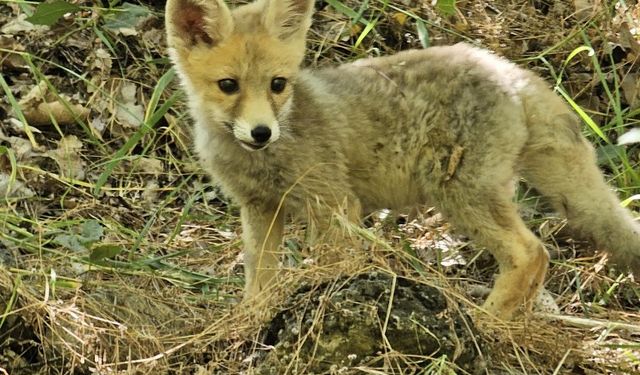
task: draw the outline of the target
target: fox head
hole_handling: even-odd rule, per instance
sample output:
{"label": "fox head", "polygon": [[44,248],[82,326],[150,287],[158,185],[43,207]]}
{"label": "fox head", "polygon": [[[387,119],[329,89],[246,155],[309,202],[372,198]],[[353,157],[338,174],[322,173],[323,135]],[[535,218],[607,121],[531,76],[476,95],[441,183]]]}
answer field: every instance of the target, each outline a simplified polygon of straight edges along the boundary
{"label": "fox head", "polygon": [[247,150],[260,150],[278,139],[281,133],[279,118],[284,118],[291,105],[294,83],[304,56],[306,35],[311,22],[313,0],[261,0],[230,10],[222,0],[168,0],[166,8],[166,29],[170,55],[190,99],[196,117],[202,120],[199,125],[208,127],[207,131],[217,133],[232,132],[234,137]]}

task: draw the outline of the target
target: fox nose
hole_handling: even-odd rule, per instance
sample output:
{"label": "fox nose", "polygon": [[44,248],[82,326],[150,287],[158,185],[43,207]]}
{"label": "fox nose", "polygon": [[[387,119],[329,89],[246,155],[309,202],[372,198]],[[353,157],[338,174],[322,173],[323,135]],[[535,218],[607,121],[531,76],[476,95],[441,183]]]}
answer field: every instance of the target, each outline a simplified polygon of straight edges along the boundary
{"label": "fox nose", "polygon": [[263,143],[267,142],[270,138],[271,136],[271,132],[270,128],[264,125],[259,125],[257,126],[251,130],[251,135],[254,140],[258,143]]}

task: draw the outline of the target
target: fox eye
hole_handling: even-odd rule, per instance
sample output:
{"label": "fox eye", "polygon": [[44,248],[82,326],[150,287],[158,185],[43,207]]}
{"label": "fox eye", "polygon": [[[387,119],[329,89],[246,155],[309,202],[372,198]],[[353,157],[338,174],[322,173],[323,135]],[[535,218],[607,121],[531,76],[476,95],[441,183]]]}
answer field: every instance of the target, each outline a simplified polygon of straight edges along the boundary
{"label": "fox eye", "polygon": [[234,79],[222,79],[218,81],[218,85],[221,91],[227,94],[232,94],[238,91],[239,87],[238,82]]}
{"label": "fox eye", "polygon": [[283,77],[277,77],[272,79],[271,84],[271,90],[275,93],[277,94],[283,92],[285,88],[287,83],[287,79]]}

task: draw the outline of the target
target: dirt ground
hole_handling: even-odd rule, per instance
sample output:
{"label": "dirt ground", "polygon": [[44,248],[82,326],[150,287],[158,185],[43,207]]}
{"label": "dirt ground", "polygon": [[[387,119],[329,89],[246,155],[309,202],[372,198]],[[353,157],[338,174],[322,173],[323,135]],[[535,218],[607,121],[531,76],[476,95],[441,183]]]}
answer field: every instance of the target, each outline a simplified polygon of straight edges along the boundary
{"label": "dirt ground", "polygon": [[[163,2],[74,1],[40,14],[34,3],[0,1],[0,266],[0,374],[250,374],[254,373],[307,374],[316,355],[325,360],[315,373],[356,374],[640,374],[640,287],[632,277],[609,268],[605,254],[568,234],[563,223],[524,183],[520,185],[518,197],[526,223],[544,240],[553,258],[545,287],[560,309],[530,316],[514,322],[492,322],[477,329],[461,325],[490,288],[497,267],[487,251],[459,236],[439,214],[425,207],[417,217],[385,212],[366,221],[371,248],[367,252],[339,249],[342,261],[330,266],[319,265],[314,253],[303,245],[304,228],[293,224],[287,227],[283,266],[285,275],[266,306],[241,306],[243,279],[238,209],[215,189],[199,167],[190,147],[189,115],[166,54],[163,21]],[[487,48],[539,73],[567,99],[584,121],[584,134],[595,144],[602,169],[629,209],[639,211],[638,136],[621,136],[640,124],[640,7],[636,1],[552,0],[439,1],[317,0],[306,65],[325,66],[401,50],[467,41]],[[444,352],[414,352],[381,336],[366,360],[342,359],[315,351],[325,331],[316,328],[338,314],[365,314],[353,297],[335,310],[336,293],[349,293],[328,286],[374,273],[386,280],[411,280],[413,290],[433,290],[442,308],[432,313],[450,328],[471,341],[477,360],[471,368],[456,361],[463,349],[449,341]],[[287,337],[285,350],[273,341],[281,328],[296,333],[298,338]],[[268,356],[283,350],[290,352],[284,360]],[[264,367],[271,360],[284,367]]]}

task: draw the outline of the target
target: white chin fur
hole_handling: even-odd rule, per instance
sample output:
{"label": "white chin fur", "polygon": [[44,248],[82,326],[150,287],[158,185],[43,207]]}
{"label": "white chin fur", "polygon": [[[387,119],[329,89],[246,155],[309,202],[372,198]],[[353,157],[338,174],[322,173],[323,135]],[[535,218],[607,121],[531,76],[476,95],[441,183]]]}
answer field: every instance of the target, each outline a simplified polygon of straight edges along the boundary
{"label": "white chin fur", "polygon": [[239,140],[239,144],[246,150],[251,151],[259,151],[263,150],[268,147],[271,142],[270,142],[266,144],[261,147],[253,147],[247,143]]}
{"label": "white chin fur", "polygon": [[240,144],[245,150],[252,151],[259,151],[256,149],[252,148],[244,143],[242,142],[240,142]]}

